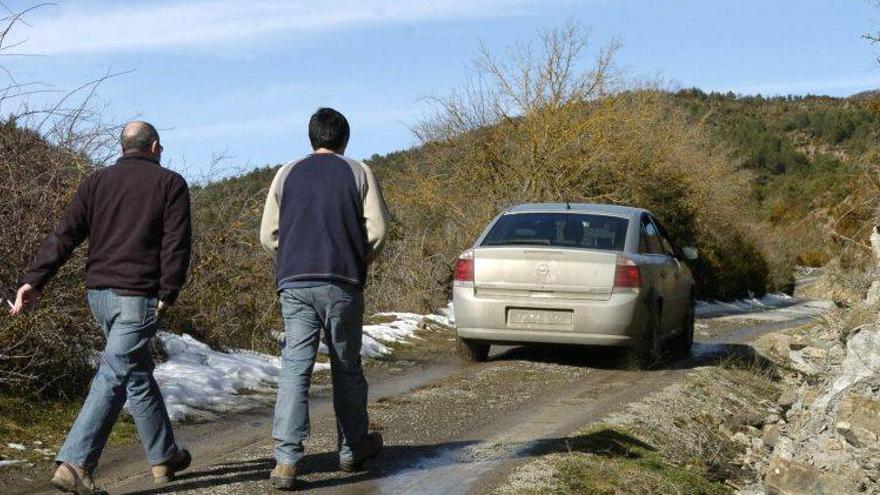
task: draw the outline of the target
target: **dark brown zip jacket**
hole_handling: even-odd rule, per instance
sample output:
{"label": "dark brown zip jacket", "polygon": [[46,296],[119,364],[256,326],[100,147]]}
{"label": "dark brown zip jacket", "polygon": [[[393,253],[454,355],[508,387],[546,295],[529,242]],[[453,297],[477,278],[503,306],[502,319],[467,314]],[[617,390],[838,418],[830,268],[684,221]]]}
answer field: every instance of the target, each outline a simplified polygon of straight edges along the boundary
{"label": "dark brown zip jacket", "polygon": [[138,155],[125,155],[114,165],[97,171],[85,179],[79,187],[57,228],[42,244],[34,262],[21,281],[41,290],[67,260],[78,245],[85,239],[89,240],[86,282],[87,288],[110,288],[123,295],[155,296],[169,304],[175,301],[184,283],[190,259],[191,238],[190,198],[187,182],[177,173],[161,167],[159,163]]}

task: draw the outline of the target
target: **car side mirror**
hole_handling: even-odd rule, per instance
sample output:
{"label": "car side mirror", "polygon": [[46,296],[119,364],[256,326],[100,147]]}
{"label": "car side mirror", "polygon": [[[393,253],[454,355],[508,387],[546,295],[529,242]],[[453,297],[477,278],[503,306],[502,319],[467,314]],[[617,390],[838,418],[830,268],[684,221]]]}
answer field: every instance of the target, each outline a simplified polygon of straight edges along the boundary
{"label": "car side mirror", "polygon": [[682,248],[682,253],[685,259],[692,261],[698,259],[699,255],[698,250],[693,247],[688,246]]}

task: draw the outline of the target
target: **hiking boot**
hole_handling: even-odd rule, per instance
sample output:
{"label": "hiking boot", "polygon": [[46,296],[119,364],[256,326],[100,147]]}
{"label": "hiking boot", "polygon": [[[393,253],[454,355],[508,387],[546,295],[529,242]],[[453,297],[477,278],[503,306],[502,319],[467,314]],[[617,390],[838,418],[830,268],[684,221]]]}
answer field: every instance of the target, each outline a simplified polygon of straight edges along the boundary
{"label": "hiking boot", "polygon": [[73,493],[77,495],[93,495],[106,494],[105,491],[97,487],[91,473],[80,467],[67,463],[61,463],[58,467],[50,483],[59,490],[66,493]]}
{"label": "hiking boot", "polygon": [[163,485],[174,480],[177,472],[183,471],[190,466],[192,459],[190,452],[184,448],[179,448],[175,455],[170,459],[164,463],[152,467],[152,472],[154,479],[154,483],[158,485]]}
{"label": "hiking boot", "polygon": [[286,464],[278,463],[271,473],[270,477],[270,481],[274,488],[281,490],[293,490],[295,487],[297,469],[295,464]]}
{"label": "hiking boot", "polygon": [[383,445],[383,439],[381,433],[377,432],[370,432],[362,443],[357,447],[352,449],[352,456],[340,456],[339,465],[341,471],[348,472],[353,472],[361,470],[365,462],[376,457],[382,449]]}

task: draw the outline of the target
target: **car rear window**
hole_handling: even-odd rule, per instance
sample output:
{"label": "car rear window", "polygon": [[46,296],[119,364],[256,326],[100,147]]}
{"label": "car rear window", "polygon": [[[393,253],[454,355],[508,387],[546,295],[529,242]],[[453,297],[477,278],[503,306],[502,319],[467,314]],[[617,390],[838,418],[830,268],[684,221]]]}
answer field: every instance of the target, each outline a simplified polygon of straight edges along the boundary
{"label": "car rear window", "polygon": [[596,249],[616,251],[623,251],[629,220],[622,218],[603,215],[568,213],[517,213],[501,216],[481,244],[483,246],[518,245],[532,245]]}

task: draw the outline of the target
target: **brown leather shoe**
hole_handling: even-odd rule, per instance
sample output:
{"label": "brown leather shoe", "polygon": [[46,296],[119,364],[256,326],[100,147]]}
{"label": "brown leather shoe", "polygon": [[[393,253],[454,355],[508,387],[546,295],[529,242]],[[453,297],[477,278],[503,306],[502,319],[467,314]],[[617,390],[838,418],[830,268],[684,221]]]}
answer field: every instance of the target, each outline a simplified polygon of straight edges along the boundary
{"label": "brown leather shoe", "polygon": [[158,485],[163,485],[174,480],[177,472],[183,471],[190,466],[192,459],[190,452],[186,449],[180,448],[174,456],[163,464],[156,465],[152,467],[152,472],[154,479],[154,483]]}
{"label": "brown leather shoe", "polygon": [[340,457],[339,464],[340,470],[347,472],[353,472],[361,470],[365,462],[376,457],[383,448],[383,439],[381,433],[377,432],[370,432],[362,443],[356,447],[352,449],[353,453],[352,457]]}
{"label": "brown leather shoe", "polygon": [[97,487],[91,473],[80,467],[67,463],[61,463],[56,470],[50,483],[59,490],[66,493],[73,493],[77,495],[95,495],[106,494],[105,491]]}
{"label": "brown leather shoe", "polygon": [[293,490],[295,487],[297,469],[295,464],[280,464],[279,462],[273,470],[270,476],[270,481],[274,488],[281,490]]}

